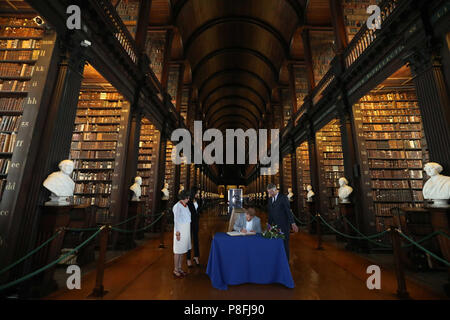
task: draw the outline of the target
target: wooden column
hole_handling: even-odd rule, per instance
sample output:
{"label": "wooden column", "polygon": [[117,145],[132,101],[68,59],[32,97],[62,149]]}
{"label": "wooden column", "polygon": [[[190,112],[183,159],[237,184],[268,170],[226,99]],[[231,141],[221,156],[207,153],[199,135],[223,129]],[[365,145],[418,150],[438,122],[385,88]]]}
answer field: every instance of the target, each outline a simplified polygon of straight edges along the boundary
{"label": "wooden column", "polygon": [[[288,65],[289,77],[289,88],[291,96],[292,102],[292,113],[291,117],[293,118],[295,114],[296,114],[299,107],[297,104],[296,88],[295,83],[295,72],[293,63]],[[295,120],[294,118],[293,121]]]}
{"label": "wooden column", "polygon": [[[50,192],[41,185],[50,173],[58,170],[58,162],[68,158],[70,149],[79,94],[85,62],[83,50],[78,41],[70,38],[57,38],[52,36],[44,40],[48,43],[42,49],[44,54],[35,65],[43,70],[39,72],[35,72],[32,81],[36,80],[38,85],[30,89],[24,111],[17,141],[23,141],[22,145],[16,147],[11,162],[17,164],[10,169],[8,176],[8,182],[18,180],[14,184],[14,188],[7,187],[3,195],[1,212],[7,211],[8,215],[0,217],[0,268],[17,260],[36,247],[36,242],[42,210],[40,206],[47,200]],[[12,276],[16,278],[31,271],[31,259],[27,259],[23,265],[18,267]],[[28,133],[32,138],[23,138],[20,133],[25,125],[34,131]],[[22,162],[18,162],[17,157],[26,151]],[[20,184],[20,176],[24,177]]]}
{"label": "wooden column", "polygon": [[342,7],[341,0],[329,0],[329,4],[331,12],[331,15],[334,33],[335,34],[336,46],[338,53],[342,53],[345,48],[347,47],[348,43]]}
{"label": "wooden column", "polygon": [[167,89],[168,79],[169,67],[169,63],[171,52],[173,36],[173,31],[169,29],[167,31],[164,52],[163,66],[162,70],[161,81],[161,85],[164,93],[166,93]]}
{"label": "wooden column", "polygon": [[297,217],[299,216],[300,208],[300,201],[301,199],[299,190],[298,186],[297,165],[297,157],[295,141],[291,139],[291,152],[290,150],[291,158],[291,169],[292,191],[295,198],[293,211],[296,215],[297,213]]}
{"label": "wooden column", "polygon": [[311,93],[315,86],[314,72],[313,68],[312,53],[310,43],[310,39],[309,30],[307,29],[303,29],[302,33],[302,37],[304,49],[304,53],[306,69],[306,74],[308,82],[308,92]]}
{"label": "wooden column", "polygon": [[166,123],[164,128],[162,128],[160,134],[160,139],[158,155],[157,187],[155,191],[156,194],[155,197],[156,208],[158,208],[156,213],[161,213],[161,190],[164,185],[165,175],[166,157],[166,153],[168,134],[168,128]]}
{"label": "wooden column", "polygon": [[314,200],[314,212],[318,212],[318,207],[320,204],[320,199],[321,193],[320,195],[319,178],[319,170],[318,157],[316,141],[316,135],[314,130],[313,125],[309,120],[306,125],[307,125],[308,135],[308,151],[310,163],[311,184],[315,193]]}
{"label": "wooden column", "polygon": [[135,38],[137,53],[141,53],[145,51],[146,37],[147,39],[149,20],[150,22],[150,13],[152,4],[152,0],[140,0],[139,11],[136,33]]}
{"label": "wooden column", "polygon": [[429,46],[425,46],[411,53],[407,58],[410,64],[412,71],[421,113],[422,121],[430,157],[430,161],[440,163],[443,167],[445,171],[441,174],[450,175],[450,170],[450,101],[441,61],[437,48],[429,48]]}

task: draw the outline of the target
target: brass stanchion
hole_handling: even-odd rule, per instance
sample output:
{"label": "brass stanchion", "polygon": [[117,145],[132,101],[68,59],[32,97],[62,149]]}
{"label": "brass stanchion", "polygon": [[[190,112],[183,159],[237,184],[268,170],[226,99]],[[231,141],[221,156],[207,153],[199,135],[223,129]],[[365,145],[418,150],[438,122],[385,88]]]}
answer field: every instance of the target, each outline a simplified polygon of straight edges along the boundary
{"label": "brass stanchion", "polygon": [[109,234],[108,234],[110,226],[102,226],[100,234],[100,242],[99,255],[97,263],[97,269],[96,284],[94,289],[92,293],[88,296],[89,298],[93,297],[97,298],[98,297],[102,297],[108,293],[104,289],[103,283],[105,264],[107,247],[108,239]]}
{"label": "brass stanchion", "polygon": [[398,232],[401,232],[393,226],[390,229],[392,240],[395,268],[396,275],[398,287],[397,292],[397,296],[402,299],[411,299],[407,291],[406,285],[405,276],[401,259],[401,251],[400,238]]}

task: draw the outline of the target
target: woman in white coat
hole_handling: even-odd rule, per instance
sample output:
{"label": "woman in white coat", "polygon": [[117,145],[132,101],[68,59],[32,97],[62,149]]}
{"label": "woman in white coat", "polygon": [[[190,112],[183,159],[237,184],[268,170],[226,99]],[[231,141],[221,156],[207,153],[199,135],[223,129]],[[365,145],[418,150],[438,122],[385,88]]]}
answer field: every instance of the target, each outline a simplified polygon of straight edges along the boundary
{"label": "woman in white coat", "polygon": [[183,190],[178,194],[179,201],[173,206],[174,222],[174,237],[173,241],[174,261],[174,269],[173,273],[176,278],[182,278],[188,274],[181,269],[183,255],[187,253],[187,251],[191,249],[191,230],[190,226],[191,222],[191,214],[187,204],[189,199],[189,195],[187,191]]}

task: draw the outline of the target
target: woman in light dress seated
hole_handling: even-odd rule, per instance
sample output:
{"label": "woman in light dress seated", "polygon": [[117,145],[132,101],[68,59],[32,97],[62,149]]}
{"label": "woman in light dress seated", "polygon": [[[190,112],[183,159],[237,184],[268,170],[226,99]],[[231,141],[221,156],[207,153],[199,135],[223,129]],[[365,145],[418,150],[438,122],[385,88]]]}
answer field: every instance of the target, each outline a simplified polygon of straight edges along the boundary
{"label": "woman in light dress seated", "polygon": [[179,201],[173,206],[174,222],[174,236],[173,240],[174,262],[174,269],[173,273],[176,278],[182,278],[188,274],[181,269],[183,255],[187,253],[191,248],[191,230],[190,226],[191,222],[191,214],[187,204],[189,199],[189,195],[187,191],[183,190],[178,194]]}
{"label": "woman in light dress seated", "polygon": [[234,231],[237,231],[243,233],[252,232],[256,233],[260,233],[262,232],[260,218],[256,217],[255,214],[256,213],[254,208],[253,207],[249,207],[248,209],[247,207],[245,214],[243,213],[242,212],[236,220],[234,226]]}

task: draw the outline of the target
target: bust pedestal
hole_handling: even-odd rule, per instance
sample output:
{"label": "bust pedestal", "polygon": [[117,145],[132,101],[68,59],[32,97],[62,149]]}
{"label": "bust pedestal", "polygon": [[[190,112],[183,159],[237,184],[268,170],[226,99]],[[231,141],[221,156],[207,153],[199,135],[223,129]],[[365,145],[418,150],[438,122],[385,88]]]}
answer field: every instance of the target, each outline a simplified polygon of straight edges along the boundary
{"label": "bust pedestal", "polygon": [[[145,225],[145,217],[141,216],[144,212],[144,209],[145,205],[144,201],[131,201],[129,202],[129,206],[128,213],[129,211],[129,216],[132,217],[137,215],[134,226],[135,230],[140,229],[142,229]],[[144,238],[144,230],[140,231],[138,231],[134,233],[133,239],[136,240],[136,239],[140,240]]]}
{"label": "bust pedestal", "polygon": [[[144,203],[143,201],[129,201],[128,211],[128,215],[123,220],[132,219],[123,224],[117,228],[128,230],[136,230],[141,221],[143,221],[142,217],[138,217],[131,219],[131,218],[136,216],[138,213],[142,212],[141,208]],[[136,231],[132,232],[119,232],[118,237],[117,248],[125,250],[129,250],[134,248],[137,246],[135,242],[136,236]],[[143,236],[143,230],[140,234],[142,240]]]}
{"label": "bust pedestal", "polygon": [[[450,208],[439,208],[431,207],[427,209],[431,212],[431,223],[434,231],[441,231],[449,235],[450,233]],[[450,239],[447,238],[439,234],[437,237],[440,247],[442,255],[445,260],[450,261]],[[450,267],[448,267],[448,278],[447,282],[444,286],[444,289],[447,295],[450,295]]]}
{"label": "bust pedestal", "polygon": [[[83,205],[75,205],[70,211],[70,217],[69,228],[76,228],[80,229],[87,228],[92,228],[96,227],[95,208],[96,207],[85,204]],[[87,232],[66,232],[65,239],[64,238],[63,248],[74,248],[91,236],[96,231],[91,231]],[[82,266],[94,261],[95,259],[95,241],[91,241],[79,251],[76,262],[78,266]]]}
{"label": "bust pedestal", "polygon": [[[74,205],[60,206],[45,206],[47,205],[41,207],[41,212],[42,212],[39,223],[39,229],[36,241],[36,244],[40,244],[44,242],[54,235],[60,227],[68,227],[70,220],[70,212]],[[40,250],[40,252],[32,257],[33,261],[33,271],[47,265],[57,259],[60,255],[65,235],[64,229],[51,243]],[[54,272],[56,264],[32,279],[32,294],[41,297],[53,292],[58,289],[57,283],[53,278]]]}
{"label": "bust pedestal", "polygon": [[[348,201],[339,203],[340,214],[342,218],[344,228],[343,233],[353,236],[358,236],[353,228],[348,224],[350,223],[357,228],[356,223],[356,217],[354,211],[354,205]],[[345,248],[348,250],[355,250],[359,247],[357,239],[352,239],[344,237],[347,244]]]}
{"label": "bust pedestal", "polygon": [[[400,209],[400,215],[393,215],[394,221],[394,226],[399,227],[404,233],[415,241],[417,241],[434,232],[431,220],[431,214],[429,208],[412,208],[406,207]],[[428,260],[423,251],[415,246],[411,246],[408,250],[401,250],[405,253],[403,258],[410,269],[416,271],[423,271],[434,267],[433,264],[436,260],[432,259]],[[437,238],[433,238],[421,243],[423,247],[442,256],[439,252],[439,244]]]}
{"label": "bust pedestal", "polygon": [[307,228],[309,233],[312,234],[316,234],[317,230],[316,223],[317,220],[315,220],[312,222],[311,222],[316,213],[315,206],[315,202],[313,201],[308,202],[307,200],[306,205],[306,212],[305,214],[306,218],[306,222],[308,223]]}

